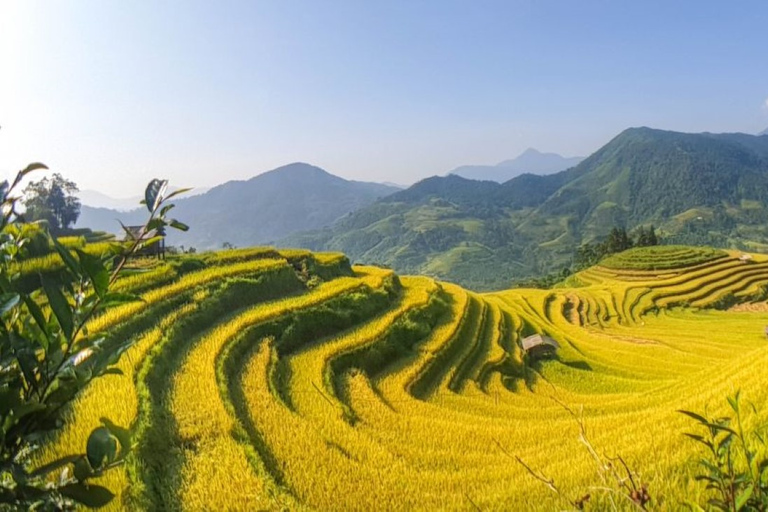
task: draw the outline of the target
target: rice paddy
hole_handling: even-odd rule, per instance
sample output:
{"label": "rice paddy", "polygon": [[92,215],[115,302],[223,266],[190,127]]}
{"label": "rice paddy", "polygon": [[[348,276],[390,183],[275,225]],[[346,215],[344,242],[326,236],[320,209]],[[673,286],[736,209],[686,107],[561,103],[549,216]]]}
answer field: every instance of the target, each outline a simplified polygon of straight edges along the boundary
{"label": "rice paddy", "polygon": [[[765,312],[727,309],[730,304],[764,300],[768,277],[768,257],[756,255],[746,263],[735,253],[673,248],[624,256],[576,275],[582,287],[478,293],[425,277],[396,276],[391,270],[350,265],[343,255],[255,248],[223,252],[201,258],[203,267],[181,274],[164,265],[118,282],[117,286],[140,292],[145,301],[117,307],[94,319],[88,330],[136,341],[118,364],[123,374],[97,379],[74,403],[72,420],[45,449],[40,462],[83,448],[88,431],[103,417],[132,428],[135,447],[128,464],[100,478],[117,496],[110,509],[153,510],[557,510],[568,506],[514,459],[515,455],[575,497],[591,491],[599,508],[601,498],[594,460],[578,439],[579,426],[569,410],[579,412],[594,448],[609,456],[620,455],[648,485],[654,510],[677,510],[684,499],[697,499],[703,491],[692,479],[695,446],[682,435],[691,424],[677,409],[716,410],[737,389],[758,406],[768,399],[763,370],[768,362]],[[519,340],[531,334],[545,334],[560,345],[555,359],[531,361],[522,352]]]}

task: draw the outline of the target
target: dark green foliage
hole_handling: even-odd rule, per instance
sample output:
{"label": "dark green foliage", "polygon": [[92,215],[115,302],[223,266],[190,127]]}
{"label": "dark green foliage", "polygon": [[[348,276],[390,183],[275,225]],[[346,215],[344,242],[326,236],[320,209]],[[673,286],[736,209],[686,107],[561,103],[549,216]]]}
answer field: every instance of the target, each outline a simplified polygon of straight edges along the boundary
{"label": "dark green foliage", "polygon": [[[386,370],[388,364],[414,352],[415,345],[426,337],[436,325],[442,315],[448,312],[448,297],[442,290],[438,290],[430,298],[426,306],[411,309],[407,311],[393,323],[387,333],[370,346],[362,346],[355,350],[335,359],[332,366],[332,376],[336,385],[339,386],[338,377],[350,369],[355,368],[364,371],[370,378],[374,378]],[[337,389],[338,394],[344,390]]]}
{"label": "dark green foliage", "polygon": [[363,286],[357,291],[349,292],[328,300],[323,304],[286,315],[269,325],[265,325],[260,332],[261,337],[274,337],[276,348],[281,357],[289,354],[297,350],[306,343],[317,340],[359,323],[380,311],[399,295],[401,284],[395,276],[380,289],[373,290]]}
{"label": "dark green foliage", "polygon": [[75,195],[79,190],[75,183],[62,177],[60,173],[54,173],[51,178],[46,177],[39,181],[30,182],[24,190],[24,205],[26,209],[25,216],[28,221],[46,221],[52,233],[56,234],[74,224],[80,214],[80,201]]}
{"label": "dark green foliage", "polygon": [[[147,187],[152,203],[147,224],[128,247],[116,245],[102,255],[91,255],[77,248],[72,252],[38,227],[19,222],[13,193],[24,176],[45,165],[32,164],[18,174],[12,185],[5,181],[0,186],[3,209],[0,224],[0,380],[0,509],[71,509],[77,503],[90,507],[102,507],[114,497],[109,490],[88,482],[124,461],[131,447],[130,433],[106,419],[88,435],[85,453],[66,456],[40,467],[32,467],[32,456],[44,440],[61,428],[67,407],[92,379],[116,372],[112,366],[131,343],[130,339],[108,338],[87,332],[85,326],[89,319],[107,307],[136,300],[134,294],[110,292],[110,288],[122,271],[128,258],[152,241],[145,234],[150,230],[174,224],[166,220],[163,193],[166,182],[155,180],[158,187]],[[17,262],[51,246],[62,260],[61,267],[37,277],[37,285],[21,282]],[[42,209],[42,192],[50,183],[44,180],[30,185],[37,194],[27,206]],[[67,213],[52,211],[53,219],[46,219],[53,228],[67,225]],[[58,200],[63,193],[60,189],[54,196]],[[54,175],[53,186],[62,178]]]}
{"label": "dark green foliage", "polygon": [[180,258],[172,260],[171,264],[179,275],[183,275],[191,272],[200,270],[207,267],[206,262],[201,259],[197,258],[189,257],[180,257]]}
{"label": "dark green foliage", "polygon": [[569,267],[565,267],[560,271],[551,273],[539,278],[531,278],[519,281],[514,284],[515,287],[524,288],[549,289],[557,284],[562,282],[572,275],[572,271]]}
{"label": "dark green foliage", "polygon": [[712,303],[710,306],[711,307],[718,310],[726,310],[741,302],[743,302],[730,291]]}
{"label": "dark green foliage", "polygon": [[640,247],[654,246],[659,244],[659,240],[656,234],[655,229],[652,224],[647,230],[642,226],[639,227],[637,231],[637,238],[634,244],[635,246]]}
{"label": "dark green foliage", "polygon": [[612,254],[624,251],[631,248],[633,246],[633,242],[628,236],[625,228],[614,227],[609,234],[604,243],[604,254]]}
{"label": "dark green foliage", "polygon": [[727,401],[732,413],[725,416],[709,417],[688,411],[679,411],[693,419],[700,428],[698,432],[684,434],[706,449],[705,453],[698,461],[699,472],[696,476],[696,480],[704,483],[710,497],[704,504],[688,503],[689,507],[696,510],[708,510],[728,512],[734,511],[768,511],[768,459],[765,451],[768,447],[764,433],[758,430],[749,432],[745,430],[742,406],[739,391],[732,397],[728,397]]}

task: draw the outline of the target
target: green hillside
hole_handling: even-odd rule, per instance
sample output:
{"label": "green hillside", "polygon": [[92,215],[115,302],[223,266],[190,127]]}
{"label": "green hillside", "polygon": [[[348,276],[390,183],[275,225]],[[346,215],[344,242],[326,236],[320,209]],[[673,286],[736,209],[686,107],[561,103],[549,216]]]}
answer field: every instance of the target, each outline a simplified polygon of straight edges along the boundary
{"label": "green hillside", "polygon": [[293,236],[284,242],[313,249],[343,251],[355,261],[383,263],[405,273],[424,273],[477,289],[503,289],[515,281],[554,270],[569,264],[577,246],[605,236],[615,225],[630,229],[644,225],[655,224],[666,243],[711,245],[726,248],[764,250],[768,234],[768,138],[741,134],[688,134],[642,128],[627,129],[573,169],[546,176],[523,175],[501,184],[468,180],[455,176],[429,178],[343,218],[328,229]]}
{"label": "green hillside", "polygon": [[[127,462],[92,480],[115,494],[109,510],[558,510],[568,507],[509,454],[555,480],[569,495],[592,493],[589,510],[606,510],[609,498],[595,473],[595,462],[579,440],[577,422],[565,407],[580,409],[597,452],[623,457],[648,489],[655,509],[677,510],[684,499],[705,502],[704,486],[694,480],[696,445],[682,434],[693,426],[677,409],[721,411],[723,397],[739,387],[754,404],[766,404],[764,314],[719,310],[725,298],[739,303],[765,299],[768,257],[757,255],[746,265],[733,254],[680,247],[643,249],[646,268],[637,268],[632,257],[578,273],[580,287],[478,294],[428,277],[402,276],[378,267],[352,266],[344,255],[255,248],[140,263],[147,272],[125,276],[114,284],[121,291],[139,293],[143,300],[111,308],[88,322],[88,330],[112,343],[131,337],[135,342],[115,366],[120,371],[93,381],[76,399],[64,429],[45,443],[37,465],[83,448],[88,434],[104,417],[131,428],[133,447]],[[561,345],[554,359],[536,360],[523,353],[520,340],[531,334],[545,334]],[[752,419],[764,421],[764,408]],[[32,271],[47,268],[41,259]]]}

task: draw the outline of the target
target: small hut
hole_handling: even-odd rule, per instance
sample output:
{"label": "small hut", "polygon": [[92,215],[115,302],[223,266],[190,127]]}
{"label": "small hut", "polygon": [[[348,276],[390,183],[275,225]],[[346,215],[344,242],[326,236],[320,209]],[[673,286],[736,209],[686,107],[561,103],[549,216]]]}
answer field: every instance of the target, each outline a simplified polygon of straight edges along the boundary
{"label": "small hut", "polygon": [[753,260],[753,256],[750,254],[745,254],[747,253],[743,254],[737,259],[743,263],[751,263]]}
{"label": "small hut", "polygon": [[539,334],[533,334],[522,339],[521,344],[523,350],[525,354],[534,359],[550,357],[554,357],[560,346],[553,338]]}

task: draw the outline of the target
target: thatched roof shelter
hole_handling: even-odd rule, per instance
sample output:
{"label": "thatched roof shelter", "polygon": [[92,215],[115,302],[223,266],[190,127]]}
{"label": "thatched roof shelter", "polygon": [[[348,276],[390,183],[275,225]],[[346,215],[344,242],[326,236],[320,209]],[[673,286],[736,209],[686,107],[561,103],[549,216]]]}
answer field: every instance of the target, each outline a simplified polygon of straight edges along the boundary
{"label": "thatched roof shelter", "polygon": [[547,336],[539,334],[535,334],[522,338],[521,345],[524,352],[533,356],[540,355],[554,355],[560,346],[555,340]]}

